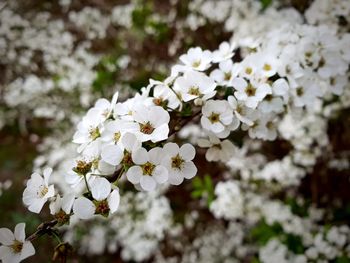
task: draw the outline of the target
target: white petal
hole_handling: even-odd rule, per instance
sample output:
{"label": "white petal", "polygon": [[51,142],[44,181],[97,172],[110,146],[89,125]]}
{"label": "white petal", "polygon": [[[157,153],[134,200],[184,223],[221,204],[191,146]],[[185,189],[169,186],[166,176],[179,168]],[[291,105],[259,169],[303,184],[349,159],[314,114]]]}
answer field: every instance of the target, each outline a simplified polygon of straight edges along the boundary
{"label": "white petal", "polygon": [[119,191],[120,190],[116,189],[112,191],[112,192],[108,198],[108,204],[110,209],[110,213],[112,213],[116,212],[119,206],[120,200],[120,196]]}
{"label": "white petal", "polygon": [[154,147],[156,148],[152,148],[149,152],[148,154],[149,156],[149,161],[154,164],[160,164],[162,159],[164,156],[163,149],[159,147]]}
{"label": "white petal", "polygon": [[172,170],[169,174],[169,183],[172,185],[179,185],[183,182],[184,178],[183,173],[180,171],[176,170]]}
{"label": "white petal", "polygon": [[73,207],[73,211],[76,216],[81,219],[87,219],[91,218],[94,214],[96,209],[94,204],[88,199],[84,197],[79,197],[79,198],[75,200]]}
{"label": "white petal", "polygon": [[168,171],[164,166],[158,165],[155,169],[152,175],[157,182],[158,184],[162,184],[166,182],[168,179]]}
{"label": "white petal", "polygon": [[23,242],[25,239],[25,223],[20,223],[16,225],[14,232],[15,239]]}
{"label": "white petal", "polygon": [[232,80],[232,84],[234,88],[241,91],[247,87],[247,82],[242,78],[235,78]]}
{"label": "white petal", "polygon": [[147,191],[151,191],[155,190],[156,186],[156,181],[150,176],[145,175],[147,176],[142,176],[140,180],[140,186],[141,186],[143,190]]}
{"label": "white petal", "polygon": [[103,160],[104,161],[109,164],[114,165],[119,165],[122,160],[123,156],[123,152],[118,145],[109,145],[107,146],[106,146],[102,149],[101,156]]}
{"label": "white petal", "polygon": [[66,194],[62,199],[62,209],[66,214],[70,214],[75,198],[75,194],[73,193],[68,193],[70,194]]}
{"label": "white petal", "polygon": [[198,139],[197,142],[198,146],[203,148],[207,148],[212,146],[212,145],[209,140],[205,139]]}
{"label": "white petal", "polygon": [[52,172],[52,168],[49,167],[45,169],[44,170],[43,172],[45,184],[48,185],[49,179],[50,176]]}
{"label": "white petal", "polygon": [[152,136],[151,142],[156,142],[164,140],[168,138],[169,131],[169,127],[167,123],[166,123],[162,125],[161,125],[153,131]]}
{"label": "white petal", "polygon": [[39,213],[41,210],[43,206],[47,200],[46,199],[42,199],[36,198],[38,199],[33,199],[32,203],[29,205],[28,210],[34,213]]}
{"label": "white petal", "polygon": [[76,186],[82,179],[82,177],[81,177],[72,171],[70,171],[65,174],[65,180],[69,185]]}
{"label": "white petal", "polygon": [[133,166],[129,168],[126,174],[127,179],[132,183],[135,184],[139,183],[143,173],[142,170],[143,169],[139,166]]}
{"label": "white petal", "polygon": [[14,235],[11,230],[10,230],[7,228],[0,228],[0,243],[4,245],[8,245],[7,246],[12,244],[14,239],[15,239]]}
{"label": "white petal", "polygon": [[171,156],[175,156],[178,152],[179,154],[179,146],[175,143],[169,142],[171,143],[166,143],[163,148],[164,155],[165,154]]}
{"label": "white petal", "polygon": [[107,197],[110,193],[111,189],[111,185],[107,179],[105,178],[98,177],[92,182],[91,187],[91,189],[92,195],[95,200],[101,201],[107,198]]}
{"label": "white petal", "polygon": [[183,169],[182,169],[184,177],[187,179],[189,179],[193,178],[196,174],[197,173],[197,169],[193,162],[189,161],[191,162],[186,162],[184,165]]}
{"label": "white petal", "polygon": [[195,149],[192,145],[187,143],[187,144],[182,145],[180,149],[180,155],[185,161],[189,161],[193,159],[194,159],[196,153]]}
{"label": "white petal", "polygon": [[122,143],[124,147],[127,151],[132,152],[132,151],[137,149],[141,147],[141,142],[137,140],[137,136],[136,138],[135,134],[131,133],[127,132],[129,133],[125,133],[122,138]]}
{"label": "white petal", "polygon": [[219,122],[215,122],[217,123],[214,123],[210,126],[210,130],[215,133],[219,133],[224,131],[225,130],[225,126]]}
{"label": "white petal", "polygon": [[6,246],[0,246],[0,258],[2,261],[2,263],[19,263],[21,261],[20,256],[21,254],[19,253],[15,254],[13,253],[11,248]]}
{"label": "white petal", "polygon": [[54,189],[54,185],[50,185],[49,187],[48,185],[48,191],[43,198],[47,198],[45,199],[53,197],[55,192]]}
{"label": "white petal", "polygon": [[141,148],[137,150],[132,153],[132,159],[135,164],[143,164],[147,162],[148,160],[148,153],[146,149],[145,148]]}
{"label": "white petal", "polygon": [[24,242],[23,247],[24,248],[22,248],[20,260],[22,260],[31,256],[35,254],[35,250],[31,242],[28,241]]}

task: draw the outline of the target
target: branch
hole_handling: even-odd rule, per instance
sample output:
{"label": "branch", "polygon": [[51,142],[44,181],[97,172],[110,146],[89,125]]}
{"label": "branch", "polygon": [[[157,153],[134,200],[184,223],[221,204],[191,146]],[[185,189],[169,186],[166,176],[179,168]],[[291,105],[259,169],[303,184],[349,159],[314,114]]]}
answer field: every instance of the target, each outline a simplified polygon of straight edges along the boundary
{"label": "branch", "polygon": [[33,234],[26,238],[27,241],[32,241],[46,234],[49,234],[49,235],[54,231],[53,228],[57,223],[58,222],[56,219],[51,221],[41,223],[37,228],[37,229]]}

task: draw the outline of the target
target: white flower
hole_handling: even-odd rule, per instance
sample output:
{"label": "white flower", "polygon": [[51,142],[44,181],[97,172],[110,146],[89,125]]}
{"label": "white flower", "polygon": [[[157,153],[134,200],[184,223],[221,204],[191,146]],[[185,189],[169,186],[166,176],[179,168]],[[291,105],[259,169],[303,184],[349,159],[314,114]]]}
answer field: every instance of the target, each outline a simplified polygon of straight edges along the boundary
{"label": "white flower", "polygon": [[113,96],[112,101],[110,102],[106,99],[102,98],[97,100],[93,108],[94,109],[99,112],[101,116],[101,120],[106,120],[111,114],[113,109],[117,102],[119,93],[117,91]]}
{"label": "white flower", "polygon": [[43,172],[44,178],[39,174],[34,172],[31,176],[31,179],[28,180],[26,188],[23,193],[23,200],[24,204],[28,207],[28,210],[35,213],[39,213],[44,205],[48,199],[54,196],[54,186],[49,184],[49,178],[52,172],[52,168],[46,168]]}
{"label": "white flower", "polygon": [[292,96],[293,102],[296,107],[301,107],[306,105],[310,105],[314,104],[316,97],[318,97],[321,95],[321,91],[315,80],[308,79],[304,79],[298,83],[301,83],[295,88],[290,89]]}
{"label": "white flower", "polygon": [[83,158],[79,159],[77,159],[71,162],[68,167],[67,171],[65,175],[65,181],[70,185],[73,187],[76,187],[81,184],[84,179],[84,176],[86,176],[86,180],[89,181],[91,176],[90,175],[92,170],[93,160],[87,160]]}
{"label": "white flower", "polygon": [[226,162],[230,160],[231,158],[235,153],[237,149],[233,144],[233,143],[228,140],[219,141],[221,140],[217,138],[217,137],[213,135],[209,135],[209,140],[207,139],[198,139],[197,143],[199,147],[205,148],[209,148],[207,151],[205,156],[207,161],[211,162],[214,161],[219,161]]}
{"label": "white flower", "polygon": [[102,160],[111,165],[116,166],[120,164],[124,156],[123,151],[121,147],[117,145],[108,145],[102,148],[101,155]]}
{"label": "white flower", "polygon": [[140,184],[141,188],[146,191],[151,191],[156,188],[157,184],[161,184],[165,183],[168,179],[168,173],[167,169],[163,166],[161,164],[163,158],[164,152],[161,148],[157,147],[147,152],[147,149],[141,148],[136,151],[132,153],[132,159],[135,165],[129,168],[126,174],[129,181],[134,184]]}
{"label": "white flower", "polygon": [[153,106],[149,107],[143,106],[139,106],[135,111],[134,116],[134,120],[139,124],[139,129],[136,133],[136,135],[141,142],[149,141],[156,142],[164,140],[168,138],[169,130],[168,124],[170,120],[169,113],[160,106]]}
{"label": "white flower", "polygon": [[249,133],[250,138],[257,138],[267,140],[271,140],[271,141],[276,139],[277,135],[276,119],[274,114],[266,114],[256,111],[251,115],[251,119],[253,120],[253,125],[247,126],[249,125],[242,125],[242,129],[244,130],[248,130],[248,135]]}
{"label": "white flower", "polygon": [[0,258],[3,263],[17,263],[35,254],[35,250],[31,242],[25,240],[25,223],[20,223],[16,225],[14,233],[6,228],[0,228],[0,243],[2,244],[0,247]]}
{"label": "white flower", "polygon": [[73,142],[78,144],[82,144],[83,145],[79,148],[78,152],[80,152],[85,148],[87,144],[95,140],[100,137],[101,133],[101,128],[100,124],[104,121],[104,118],[102,118],[101,111],[97,109],[93,108],[91,108],[83,118],[82,121],[79,122],[77,126],[77,130],[74,135],[73,138]]}
{"label": "white flower", "polygon": [[183,76],[177,78],[174,84],[174,89],[180,96],[183,101],[186,102],[199,98],[206,100],[214,96],[216,92],[215,89],[216,85],[214,81],[210,78],[204,74],[200,72],[190,71],[186,71]]}
{"label": "white flower", "polygon": [[117,120],[110,121],[105,123],[103,132],[101,135],[101,141],[102,141],[109,144],[115,144],[120,145],[122,136],[127,132],[130,132],[137,131],[138,127],[136,123],[129,121],[117,119]]}
{"label": "white flower", "polygon": [[234,119],[233,113],[228,102],[224,100],[210,100],[205,103],[202,109],[201,124],[203,128],[216,134],[222,133],[226,130],[230,131],[229,126],[233,123],[232,130],[236,129],[239,125],[239,121],[235,118]]}
{"label": "white flower", "polygon": [[162,165],[168,170],[169,176],[169,183],[173,185],[178,185],[183,182],[184,178],[189,179],[193,178],[197,174],[197,169],[192,161],[195,156],[195,148],[190,144],[185,144],[180,147],[175,143],[168,143],[164,145],[163,151],[168,155],[162,160]]}
{"label": "white flower", "polygon": [[264,99],[267,94],[271,94],[272,93],[271,88],[267,83],[261,83],[253,82],[252,80],[248,83],[245,79],[241,78],[236,78],[232,80],[233,86],[237,91],[233,93],[238,100],[244,101],[246,106],[254,109],[257,107],[258,103]]}
{"label": "white flower", "polygon": [[94,202],[84,197],[80,197],[75,200],[73,207],[73,211],[76,216],[81,219],[88,219],[92,218],[95,214],[99,214],[106,217],[116,212],[119,206],[120,199],[119,190],[115,188],[111,193],[111,185],[106,178],[100,177],[96,177],[92,182],[90,186],[91,191]]}
{"label": "white flower", "polygon": [[180,56],[180,59],[185,65],[194,69],[200,71],[206,70],[210,65],[212,59],[212,55],[210,51],[206,50],[204,51],[199,47],[195,47],[197,48],[190,48],[186,54]]}
{"label": "white flower", "polygon": [[120,119],[132,121],[133,119],[133,117],[135,106],[141,103],[142,104],[141,96],[137,97],[134,97],[127,100],[121,103],[117,103],[114,108],[113,111],[114,120],[115,119]]}
{"label": "white flower", "polygon": [[279,113],[283,111],[284,109],[283,105],[284,105],[282,98],[278,97],[275,97],[269,94],[265,98],[259,105],[258,109],[262,111],[263,113],[267,113],[274,112]]}
{"label": "white flower", "polygon": [[226,60],[230,59],[234,54],[233,49],[234,51],[234,45],[230,45],[228,42],[224,42],[219,45],[219,49],[212,52],[212,59],[214,63],[217,63]]}
{"label": "white flower", "polygon": [[239,185],[237,181],[229,180],[231,181],[220,182],[216,185],[215,189],[215,193],[217,197],[213,202],[210,207],[210,211],[213,213],[216,218],[223,218],[229,220],[240,218],[243,216],[244,209],[244,200]]}
{"label": "white flower", "polygon": [[180,101],[178,97],[173,90],[172,91],[168,85],[170,81],[173,81],[173,78],[169,78],[164,81],[165,82],[156,81],[151,79],[150,81],[150,85],[148,85],[153,87],[153,97],[147,98],[145,102],[149,104],[147,105],[153,105],[158,106],[167,107],[170,109],[177,109],[180,105]]}
{"label": "white flower", "polygon": [[279,66],[279,61],[275,58],[277,58],[277,54],[269,52],[265,53],[258,53],[260,54],[254,56],[255,58],[256,63],[258,66],[259,70],[258,74],[264,77],[270,77],[276,74],[277,70]]}
{"label": "white flower", "polygon": [[214,79],[219,85],[225,85],[230,86],[233,78],[236,77],[237,77],[238,69],[237,64],[233,64],[232,60],[226,60],[219,63],[219,69],[217,69],[213,70],[210,74],[210,77]]}
{"label": "white flower", "polygon": [[273,82],[272,87],[272,93],[275,95],[283,97],[284,101],[287,102],[289,95],[288,97],[289,86],[288,82],[285,79],[281,78]]}
{"label": "white flower", "polygon": [[55,196],[57,197],[52,201],[49,206],[51,215],[53,215],[57,221],[59,225],[63,225],[67,223],[69,223],[71,211],[75,198],[75,194],[73,193],[67,193],[62,199],[60,195]]}
{"label": "white flower", "polygon": [[252,125],[254,123],[251,121],[249,117],[253,111],[251,108],[246,107],[244,102],[241,101],[237,102],[236,98],[233,96],[229,96],[227,99],[230,106],[233,110],[236,117],[243,123],[244,123],[248,125]]}

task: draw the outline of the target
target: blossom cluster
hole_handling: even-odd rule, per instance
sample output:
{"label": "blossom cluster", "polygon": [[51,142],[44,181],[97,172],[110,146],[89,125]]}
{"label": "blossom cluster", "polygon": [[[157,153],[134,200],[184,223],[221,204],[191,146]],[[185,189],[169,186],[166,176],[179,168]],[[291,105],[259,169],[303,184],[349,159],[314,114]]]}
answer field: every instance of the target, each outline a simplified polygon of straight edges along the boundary
{"label": "blossom cluster", "polygon": [[[79,228],[79,220],[90,220],[96,224],[82,238],[80,253],[101,254],[105,249],[114,254],[121,245],[121,255],[124,260],[144,261],[155,255],[156,262],[240,262],[247,258],[264,262],[325,262],[349,257],[350,230],[346,224],[329,228],[322,222],[323,211],[309,206],[306,215],[295,214],[287,204],[276,200],[274,196],[294,197],[299,207],[305,205],[303,199],[294,191],[301,179],[313,172],[319,157],[328,158],[329,166],[346,170],[349,165],[334,158],[327,132],[330,117],[349,106],[349,33],[335,23],[335,18],[347,15],[349,4],[342,0],[340,5],[317,0],[305,13],[307,24],[296,10],[269,8],[260,14],[261,6],[252,1],[193,1],[190,6],[192,12],[185,21],[195,30],[208,20],[224,23],[226,30],[235,32],[232,39],[212,51],[193,46],[179,58],[180,62],[172,67],[170,76],[162,81],[153,79],[132,98],[124,99],[121,91],[116,92],[111,100],[99,99],[77,123],[73,139],[78,155],[71,154],[75,147],[63,146],[54,139],[45,141],[53,148],[51,156],[38,158],[35,163],[44,170],[33,173],[23,193],[23,202],[31,212],[40,213],[45,203],[49,202],[50,212],[58,226],[68,225],[65,238],[74,243],[74,231]],[[184,223],[174,223],[170,197],[163,196],[168,190],[201,173],[200,160],[202,154],[208,162],[217,162],[217,171],[212,171],[215,187],[207,183],[198,206],[184,216]],[[13,235],[2,228],[0,234],[3,254],[17,262],[34,253],[30,243],[17,233]],[[103,19],[100,32],[97,25],[85,20],[84,15],[92,14],[97,21],[101,13],[88,8],[79,13],[71,13],[70,20],[80,26],[88,38],[104,38],[108,19]],[[288,152],[276,159],[264,153],[267,143],[276,140],[288,142]],[[130,16],[123,26],[130,26],[133,4],[114,10],[113,24],[123,25],[117,15]],[[162,254],[160,242],[166,235],[172,249],[181,253],[181,260]],[[270,233],[269,240],[259,240],[257,245],[246,240],[258,239],[261,228]],[[37,78],[31,77],[27,89],[33,89],[38,82]],[[183,234],[192,230],[196,235],[191,241]],[[299,246],[290,250],[289,239]],[[212,224],[204,224],[213,218],[218,219]],[[138,190],[128,191],[130,183]],[[56,172],[44,166],[56,166]],[[210,215],[206,212],[208,202]]]}

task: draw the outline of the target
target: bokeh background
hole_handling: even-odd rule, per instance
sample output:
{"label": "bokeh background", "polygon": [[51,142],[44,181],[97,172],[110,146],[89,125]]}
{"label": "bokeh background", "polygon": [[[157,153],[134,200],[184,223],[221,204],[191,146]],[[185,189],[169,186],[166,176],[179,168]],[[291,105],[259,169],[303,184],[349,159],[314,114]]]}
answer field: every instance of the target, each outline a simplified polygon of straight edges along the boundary
{"label": "bokeh background", "polygon": [[[257,16],[275,17],[279,9],[294,8],[303,16],[304,12],[314,4],[312,0],[292,0],[288,1],[266,0],[257,1],[149,0],[145,1],[75,0],[44,1],[39,0],[0,1],[0,226],[12,229],[18,222],[26,222],[27,233],[33,232],[39,224],[49,218],[48,208],[39,215],[28,212],[23,205],[21,198],[25,183],[32,171],[49,164],[57,169],[56,181],[64,171],[64,161],[70,151],[74,157],[74,147],[70,142],[76,124],[80,117],[100,97],[110,98],[115,91],[119,89],[122,98],[127,98],[147,85],[149,79],[163,79],[169,74],[171,66],[178,61],[178,57],[194,45],[214,51],[222,41],[229,41],[236,31],[242,30],[239,23],[230,29],[228,21],[239,14],[244,27]],[[191,253],[198,254],[201,246],[213,247],[211,239],[220,247],[240,236],[240,230],[228,231],[229,221],[215,218],[208,208],[215,197],[215,185],[223,179],[224,167],[206,162],[203,153],[199,153],[196,161],[199,167],[199,173],[195,180],[186,183],[181,187],[172,188],[148,200],[140,207],[134,206],[121,211],[124,222],[147,218],[155,224],[164,224],[164,228],[142,237],[152,243],[137,244],[138,236],[124,243],[125,237],[133,231],[129,225],[109,222],[91,222],[74,228],[66,238],[73,240],[76,248],[69,262],[155,262],[157,253],[163,253],[163,260],[181,255],[182,251],[175,246],[177,242],[193,245]],[[332,149],[332,155],[320,155],[298,184],[291,187],[283,187],[277,184],[263,185],[256,183],[264,192],[273,192],[268,197],[278,201],[300,218],[309,218],[311,206],[314,212],[321,211],[318,232],[326,231],[333,226],[348,226],[350,221],[350,172],[349,168],[350,138],[350,108],[341,110],[337,117],[328,119],[325,131]],[[243,250],[251,248],[252,253],[234,252],[244,255],[235,262],[259,262],[258,249],[283,232],[279,224],[268,224],[263,219],[245,231]],[[260,150],[268,160],[274,160],[282,157],[292,149],[290,142],[280,139],[273,142],[262,142]],[[35,241],[36,255],[25,262],[50,262],[56,240],[42,238]],[[303,254],[306,249],[298,236],[285,234],[284,243],[293,253]],[[349,32],[349,16],[339,14],[337,24],[345,32]],[[128,232],[108,240],[110,228],[130,228]],[[154,222],[143,214],[143,206],[162,216]],[[345,263],[350,261],[345,252],[331,260],[313,262],[328,262]],[[186,225],[185,235],[180,238],[175,235],[179,225]],[[130,195],[126,201],[131,204],[146,197]],[[133,241],[135,250],[146,249],[145,255],[133,255]],[[198,236],[209,236],[209,241],[198,241]],[[149,225],[134,223],[140,231]],[[337,159],[338,163],[333,167],[329,165],[330,159]],[[194,262],[206,262],[204,257],[197,256]],[[107,242],[103,248],[97,248],[101,239]],[[235,56],[236,61],[241,60],[239,50]],[[183,258],[183,262],[192,262],[189,256]],[[218,256],[215,262],[226,262]]]}

